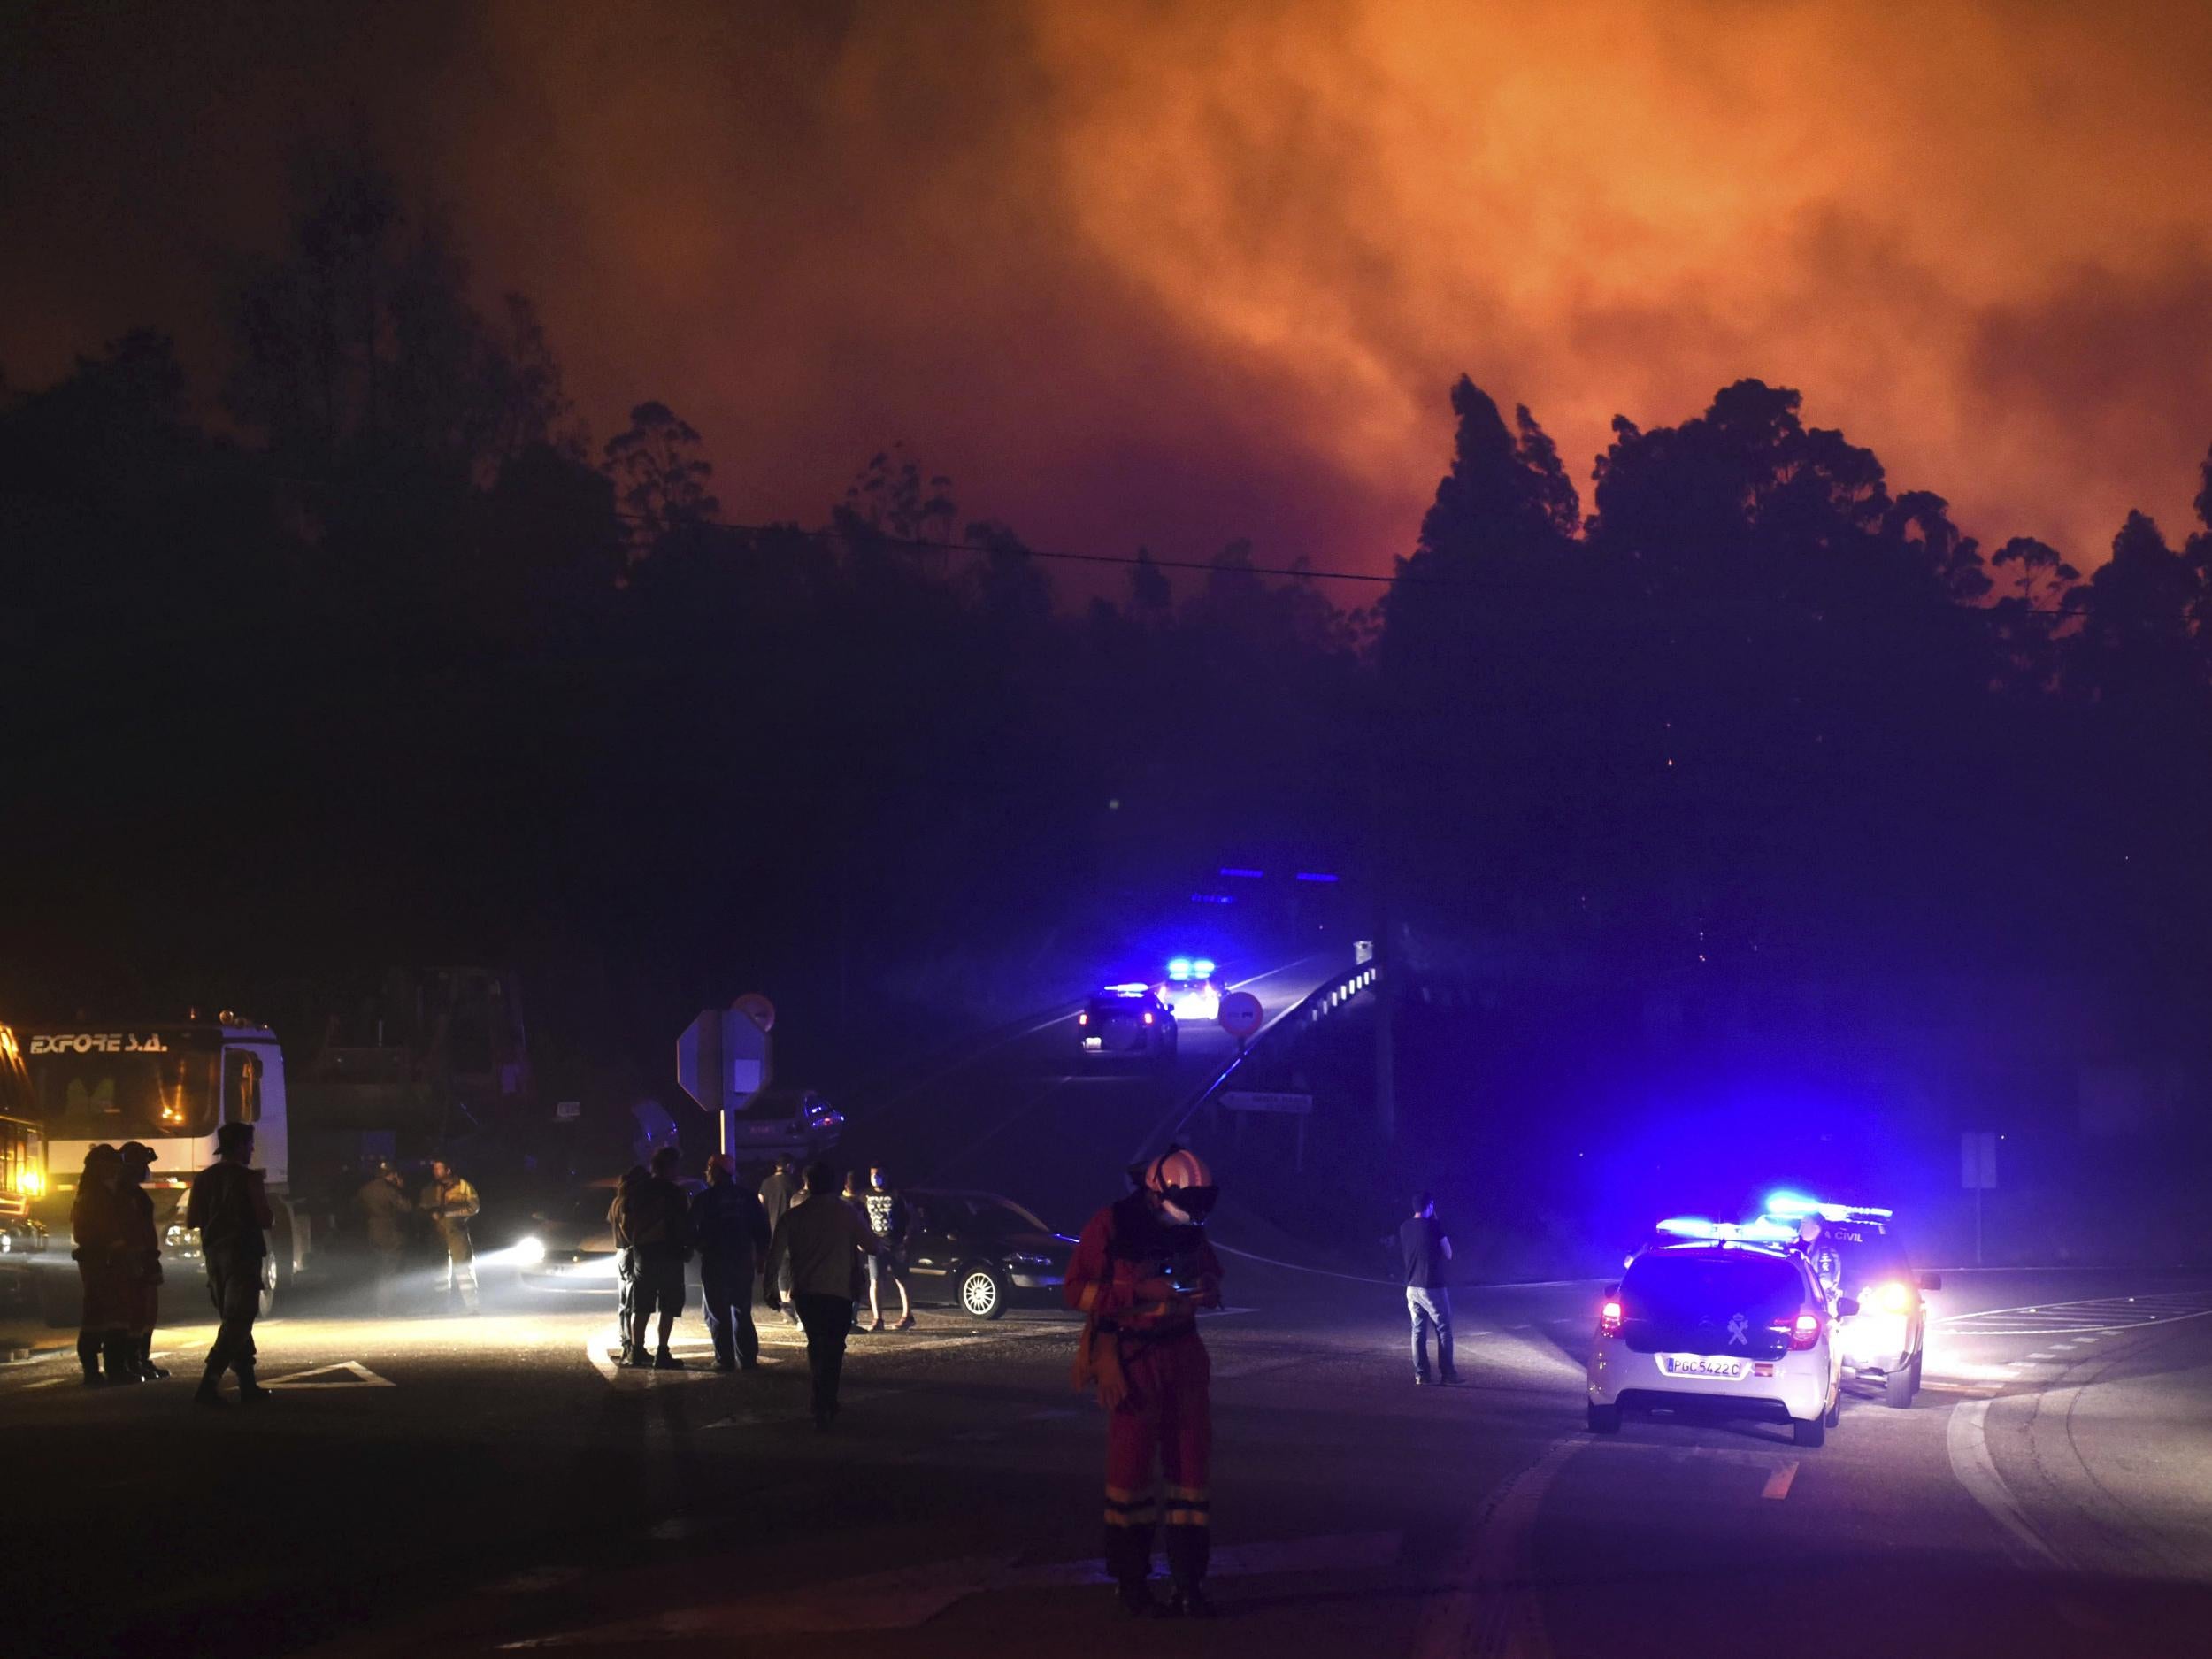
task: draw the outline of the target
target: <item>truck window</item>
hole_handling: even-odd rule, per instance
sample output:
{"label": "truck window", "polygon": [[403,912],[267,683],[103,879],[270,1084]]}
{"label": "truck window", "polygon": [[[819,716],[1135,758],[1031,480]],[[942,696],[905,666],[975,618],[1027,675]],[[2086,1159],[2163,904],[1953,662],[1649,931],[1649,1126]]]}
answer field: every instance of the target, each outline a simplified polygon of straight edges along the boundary
{"label": "truck window", "polygon": [[218,1120],[218,1070],[214,1053],[180,1047],[158,1052],[103,1052],[98,1050],[33,1053],[27,1062],[31,1087],[50,1141],[111,1141],[200,1136],[211,1133]]}
{"label": "truck window", "polygon": [[234,1049],[225,1053],[223,1073],[223,1121],[252,1124],[259,1122],[262,1064],[257,1056]]}

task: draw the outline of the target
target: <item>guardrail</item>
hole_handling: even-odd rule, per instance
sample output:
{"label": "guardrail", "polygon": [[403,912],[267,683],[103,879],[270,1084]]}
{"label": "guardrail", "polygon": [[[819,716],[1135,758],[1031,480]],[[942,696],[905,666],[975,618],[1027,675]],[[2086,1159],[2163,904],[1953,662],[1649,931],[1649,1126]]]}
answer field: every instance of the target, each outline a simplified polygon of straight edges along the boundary
{"label": "guardrail", "polygon": [[1218,1093],[1247,1062],[1279,1032],[1304,1028],[1331,1015],[1378,981],[1383,966],[1379,960],[1371,959],[1348,968],[1271,1022],[1253,1039],[1221,1066],[1171,1114],[1170,1120],[1156,1130],[1134,1153],[1130,1162],[1136,1164],[1153,1155],[1154,1148],[1180,1136],[1192,1118]]}

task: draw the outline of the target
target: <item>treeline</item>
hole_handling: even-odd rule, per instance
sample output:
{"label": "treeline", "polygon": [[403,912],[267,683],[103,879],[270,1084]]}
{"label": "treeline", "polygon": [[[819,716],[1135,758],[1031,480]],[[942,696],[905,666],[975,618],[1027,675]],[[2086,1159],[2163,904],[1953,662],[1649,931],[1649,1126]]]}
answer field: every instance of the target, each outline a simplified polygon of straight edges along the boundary
{"label": "treeline", "polygon": [[1498,966],[1650,978],[1687,972],[1832,974],[2032,960],[2173,979],[2203,970],[2212,823],[2212,530],[2176,547],[2138,515],[2086,580],[2068,554],[2022,539],[1985,552],[1925,493],[1892,494],[1872,454],[1799,421],[1796,394],[1745,380],[1676,428],[1617,427],[1587,508],[1539,424],[1460,381],[1452,469],[1383,603],[1347,611],[1317,580],[1263,576],[1242,544],[1175,580],[1149,560],[1070,578],[898,447],[868,463],[818,526],[729,527],[716,481],[744,472],[672,409],[649,401],[603,443],[588,440],[529,303],[476,303],[454,234],[358,161],[311,167],[290,244],[238,285],[222,384],[190,387],[165,335],[143,330],[0,408],[0,662],[8,705],[4,994],[16,1004],[170,997],[291,967],[538,957],[584,968],[607,1030],[664,1034],[670,1010],[757,982],[879,1009],[929,1002],[928,964],[991,972],[1064,936],[1100,937],[1148,867],[1170,888],[1240,844],[1331,847],[1381,895],[1401,949]]}

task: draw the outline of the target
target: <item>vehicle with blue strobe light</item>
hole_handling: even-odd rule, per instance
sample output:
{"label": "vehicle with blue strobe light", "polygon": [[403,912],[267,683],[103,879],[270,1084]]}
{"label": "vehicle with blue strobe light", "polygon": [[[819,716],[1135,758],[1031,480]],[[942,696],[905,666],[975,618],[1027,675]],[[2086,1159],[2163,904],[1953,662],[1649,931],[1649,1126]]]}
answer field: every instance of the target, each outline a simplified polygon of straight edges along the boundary
{"label": "vehicle with blue strobe light", "polygon": [[1179,1048],[1177,1014],[1150,985],[1137,980],[1101,987],[1077,1014],[1079,1054],[1087,1064],[1117,1059],[1171,1062]]}
{"label": "vehicle with blue strobe light", "polygon": [[1833,1313],[1809,1264],[1788,1246],[1794,1231],[1778,1223],[1728,1224],[1682,1217],[1659,1224],[1663,1240],[1632,1256],[1622,1281],[1605,1289],[1586,1371],[1588,1427],[1596,1434],[1617,1433],[1627,1411],[1752,1417],[1788,1425],[1798,1447],[1818,1448],[1839,1418],[1841,1364],[1837,1322],[1857,1312],[1856,1302],[1846,1297]]}
{"label": "vehicle with blue strobe light", "polygon": [[1857,1304],[1857,1312],[1839,1324],[1844,1366],[1854,1380],[1879,1386],[1886,1406],[1909,1409],[1921,1385],[1928,1319],[1924,1293],[1942,1288],[1939,1274],[1916,1271],[1901,1242],[1888,1233],[1893,1212],[1884,1208],[1833,1204],[1788,1191],[1769,1194],[1763,1220],[1778,1225],[1798,1226],[1809,1217],[1821,1221],[1821,1241],[1833,1251],[1839,1286]]}
{"label": "vehicle with blue strobe light", "polygon": [[1216,964],[1210,958],[1179,956],[1169,960],[1164,979],[1154,987],[1155,993],[1179,1019],[1210,1023],[1218,1019],[1222,991],[1215,977]]}

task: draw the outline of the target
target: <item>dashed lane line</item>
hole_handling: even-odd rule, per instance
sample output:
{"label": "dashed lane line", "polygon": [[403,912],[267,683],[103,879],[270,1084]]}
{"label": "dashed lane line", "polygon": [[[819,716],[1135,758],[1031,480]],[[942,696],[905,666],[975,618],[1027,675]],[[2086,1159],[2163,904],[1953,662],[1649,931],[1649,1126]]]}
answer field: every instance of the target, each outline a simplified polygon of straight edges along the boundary
{"label": "dashed lane line", "polygon": [[1787,1499],[1801,1463],[1796,1460],[1791,1460],[1774,1470],[1768,1477],[1761,1494],[1763,1499],[1780,1501]]}

